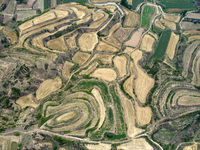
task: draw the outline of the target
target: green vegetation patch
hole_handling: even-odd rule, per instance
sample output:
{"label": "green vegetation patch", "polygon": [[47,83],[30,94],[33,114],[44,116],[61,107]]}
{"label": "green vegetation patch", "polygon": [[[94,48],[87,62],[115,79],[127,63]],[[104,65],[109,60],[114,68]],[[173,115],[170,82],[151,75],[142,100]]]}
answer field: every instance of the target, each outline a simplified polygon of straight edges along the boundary
{"label": "green vegetation patch", "polygon": [[101,91],[101,95],[105,104],[111,104],[111,97],[110,97],[107,85],[103,82],[96,80],[91,80],[87,79],[89,80],[82,80],[75,86],[73,90],[74,92],[79,91],[85,91],[83,92],[91,93],[91,92],[94,87],[94,86],[98,86],[99,87]]}
{"label": "green vegetation patch", "polygon": [[169,41],[171,34],[171,30],[167,30],[163,31],[163,32],[161,36],[158,44],[153,55],[150,57],[149,62],[153,62],[151,61],[162,59],[162,58],[165,54]]}
{"label": "green vegetation patch", "polygon": [[[192,10],[192,9],[196,9],[195,2],[194,0],[157,0],[157,3],[162,6],[164,10],[171,9],[177,9],[173,11],[179,12],[180,11],[180,12],[187,9]],[[180,10],[178,10],[179,8]]]}
{"label": "green vegetation patch", "polygon": [[57,4],[68,3],[73,2],[77,2],[83,5],[85,5],[83,4],[89,1],[85,0],[57,0]]}
{"label": "green vegetation patch", "polygon": [[142,19],[141,27],[144,27],[148,29],[150,26],[151,21],[153,16],[155,12],[155,7],[149,6],[145,6],[143,10]]}
{"label": "green vegetation patch", "polygon": [[174,136],[174,131],[172,131],[164,128],[159,131],[154,135],[155,140],[160,142],[161,143],[170,143],[170,142]]}
{"label": "green vegetation patch", "polygon": [[116,121],[117,121],[116,123],[117,135],[113,136],[111,136],[111,140],[116,139],[126,138],[126,127],[125,122],[123,116],[123,110],[121,106],[121,102],[117,94],[115,89],[115,85],[113,85],[109,87],[110,91],[110,92],[113,98],[114,107],[115,109]]}
{"label": "green vegetation patch", "polygon": [[44,9],[46,9],[51,8],[51,0],[44,0]]}

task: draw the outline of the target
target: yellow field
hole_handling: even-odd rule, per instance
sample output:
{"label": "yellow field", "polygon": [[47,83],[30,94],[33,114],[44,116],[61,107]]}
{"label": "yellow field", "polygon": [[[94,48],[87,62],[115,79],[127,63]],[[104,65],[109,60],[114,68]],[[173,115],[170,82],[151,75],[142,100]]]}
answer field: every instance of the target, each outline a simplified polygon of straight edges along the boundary
{"label": "yellow field", "polygon": [[183,150],[198,150],[198,146],[196,142],[195,144],[187,146],[184,147]]}
{"label": "yellow field", "polygon": [[5,28],[4,27],[3,33],[10,39],[11,43],[11,44],[15,44],[18,40],[18,38],[15,31],[9,30]]}
{"label": "yellow field", "polygon": [[127,10],[129,9],[124,8],[124,10],[126,14],[126,16],[123,23],[123,26],[128,27],[135,27],[139,22],[139,14],[135,12],[131,11]]}
{"label": "yellow field", "polygon": [[115,71],[111,68],[98,68],[100,69],[96,69],[90,76],[96,78],[97,78],[110,82],[114,81],[117,77],[117,75]]}
{"label": "yellow field", "polygon": [[155,26],[156,26],[162,29],[163,31],[165,28],[165,26],[163,26],[159,19],[156,19],[155,22]]}
{"label": "yellow field", "polygon": [[137,96],[139,101],[144,104],[146,102],[146,98],[148,93],[153,87],[155,82],[153,78],[150,77],[144,72],[143,71],[138,65],[138,62],[141,58],[142,60],[142,52],[138,50],[134,51],[131,55],[131,56],[134,61],[135,66],[137,71],[137,77],[134,82],[135,88],[135,93]]}
{"label": "yellow field", "polygon": [[37,100],[41,100],[53,92],[54,92],[61,88],[62,84],[62,80],[58,77],[54,78],[56,79],[50,79],[46,80],[40,84],[40,85],[37,91],[36,92],[36,96]]}
{"label": "yellow field", "polygon": [[117,149],[124,150],[154,150],[154,148],[143,138],[137,138],[139,139],[134,139],[130,142],[122,144],[119,146],[117,146]]}
{"label": "yellow field", "polygon": [[77,63],[81,66],[82,65],[89,59],[90,55],[90,54],[82,52],[77,51],[79,52],[75,53],[75,54],[72,58],[72,60],[76,63]]}
{"label": "yellow field", "polygon": [[112,62],[112,58],[115,56],[113,55],[99,54],[98,53],[94,55],[91,61],[97,59],[95,60],[100,60],[103,64],[107,64],[107,63],[111,64]]}
{"label": "yellow field", "polygon": [[93,21],[97,21],[101,19],[103,19],[104,15],[102,12],[98,11],[94,13],[93,12],[93,16],[92,14]]}
{"label": "yellow field", "polygon": [[77,35],[77,33],[75,34],[67,39],[66,38],[66,42],[67,44],[70,49],[73,49],[77,47],[76,43],[75,38]]}
{"label": "yellow field", "polygon": [[33,19],[32,20],[33,24],[35,25],[43,22],[48,21],[52,19],[55,19],[56,17],[53,11],[51,9],[50,11],[40,16]]}
{"label": "yellow field", "polygon": [[88,150],[111,150],[111,144],[109,144],[99,143],[98,145],[94,144],[96,145],[90,144],[86,144],[86,146]]}
{"label": "yellow field", "polygon": [[178,23],[181,17],[180,15],[170,14],[166,14],[166,12],[164,15],[164,19],[172,22]]}
{"label": "yellow field", "polygon": [[173,32],[172,31],[171,35],[168,45],[166,52],[166,53],[172,61],[173,57],[174,59],[175,49],[176,51],[176,46],[179,40],[179,35],[177,35]]}
{"label": "yellow field", "polygon": [[75,7],[70,7],[74,12],[79,19],[81,19],[87,14],[83,11],[79,10]]}
{"label": "yellow field", "polygon": [[84,51],[88,52],[89,51],[93,51],[93,50],[95,46],[98,42],[98,38],[97,33],[93,32],[89,32],[91,33],[83,33],[79,39],[78,42],[81,50]]}
{"label": "yellow field", "polygon": [[200,36],[198,35],[193,35],[195,36],[191,36],[188,38],[188,42],[191,42],[196,40],[200,40]]}
{"label": "yellow field", "polygon": [[131,100],[127,98],[121,90],[119,85],[117,85],[117,93],[119,93],[119,98],[120,98],[123,109],[124,116],[127,127],[127,134],[129,137],[133,137],[138,134],[142,132],[143,130],[140,129],[136,127],[135,120],[135,110],[133,104]]}
{"label": "yellow field", "polygon": [[133,82],[136,75],[136,70],[134,65],[132,61],[130,63],[129,71],[130,69],[131,76],[125,81],[123,86],[125,91],[127,92],[125,93],[128,93],[134,100],[135,98],[135,96],[133,92]]}
{"label": "yellow field", "polygon": [[69,79],[70,75],[71,75],[70,70],[74,65],[72,62],[66,61],[65,61],[62,71],[62,75],[67,81]]}
{"label": "yellow field", "polygon": [[100,12],[104,14],[104,17],[101,19],[95,22],[91,23],[89,27],[87,28],[97,28],[101,26],[107,19],[108,18],[108,14],[101,10],[100,10],[96,12]]}
{"label": "yellow field", "polygon": [[39,105],[39,103],[38,105],[35,101],[34,103],[33,96],[34,95],[30,94],[29,95],[21,97],[15,102],[19,105],[20,105],[20,106],[22,109],[27,107],[28,106],[35,108]]}
{"label": "yellow field", "polygon": [[95,50],[98,51],[112,52],[115,52],[120,51],[118,49],[104,42],[99,41],[99,43]]}
{"label": "yellow field", "polygon": [[71,119],[76,115],[75,112],[69,112],[67,113],[66,113],[62,115],[57,118],[56,119],[57,122],[67,121],[67,120]]}
{"label": "yellow field", "polygon": [[47,47],[48,47],[52,49],[61,50],[65,50],[66,51],[68,49],[66,45],[63,37],[61,36],[62,37],[51,40],[47,42]]}
{"label": "yellow field", "polygon": [[140,49],[145,50],[147,52],[152,52],[153,45],[155,41],[155,40],[151,35],[147,34],[143,37],[140,47]]}
{"label": "yellow field", "polygon": [[167,27],[173,30],[176,30],[176,24],[173,22],[168,21],[164,19],[161,17],[160,21]]}
{"label": "yellow field", "polygon": [[136,116],[136,121],[139,126],[144,126],[150,123],[152,115],[152,112],[150,107],[140,107],[138,103],[135,101]]}
{"label": "yellow field", "polygon": [[126,74],[126,68],[127,60],[125,56],[117,56],[113,59],[114,65],[117,69],[118,71],[118,77],[121,78],[125,76]]}
{"label": "yellow field", "polygon": [[91,92],[97,101],[99,105],[100,115],[100,120],[98,126],[96,130],[97,130],[102,126],[105,119],[106,113],[106,108],[105,108],[103,100],[99,91],[97,90],[99,89],[94,88]]}
{"label": "yellow field", "polygon": [[187,30],[189,31],[184,31],[183,34],[185,35],[196,34],[200,34],[200,31],[194,30]]}
{"label": "yellow field", "polygon": [[88,75],[94,71],[99,63],[96,61],[94,62],[90,65],[89,66],[86,70],[82,70],[80,73],[80,75]]}

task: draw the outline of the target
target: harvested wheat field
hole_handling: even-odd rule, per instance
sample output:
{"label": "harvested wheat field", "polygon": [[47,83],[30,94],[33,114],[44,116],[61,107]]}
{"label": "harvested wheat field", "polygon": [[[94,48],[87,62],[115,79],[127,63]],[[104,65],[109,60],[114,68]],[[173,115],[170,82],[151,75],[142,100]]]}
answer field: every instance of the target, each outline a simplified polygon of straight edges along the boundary
{"label": "harvested wheat field", "polygon": [[176,23],[166,20],[161,17],[160,21],[167,27],[173,30],[176,30]]}
{"label": "harvested wheat field", "polygon": [[152,115],[152,112],[150,107],[140,107],[138,103],[135,101],[136,116],[136,121],[139,126],[144,126],[150,123]]}
{"label": "harvested wheat field", "polygon": [[18,40],[18,38],[15,31],[14,31],[4,28],[3,33],[10,39],[11,43],[11,44],[15,44]]}
{"label": "harvested wheat field", "polygon": [[77,33],[72,36],[66,39],[67,46],[71,49],[75,49],[77,47],[76,43],[76,39],[75,39],[77,35]]}
{"label": "harvested wheat field", "polygon": [[195,36],[190,36],[188,39],[188,43],[196,40],[200,40],[200,36],[198,35],[193,35]]}
{"label": "harvested wheat field", "polygon": [[66,113],[56,118],[56,121],[59,122],[66,121],[75,117],[76,115],[76,113],[74,112],[70,112]]}
{"label": "harvested wheat field", "polygon": [[138,30],[134,32],[130,39],[131,40],[128,40],[125,44],[125,45],[135,47],[137,47],[138,43],[139,45],[140,39],[144,30],[143,28],[139,28]]}
{"label": "harvested wheat field", "polygon": [[100,41],[97,47],[96,46],[96,51],[100,51],[109,52],[115,52],[120,51],[118,49],[104,42]]}
{"label": "harvested wheat field", "polygon": [[158,18],[157,20],[156,18],[154,25],[155,23],[155,26],[163,30],[165,29],[165,25],[164,27],[163,25]]}
{"label": "harvested wheat field", "polygon": [[114,81],[117,77],[117,75],[115,71],[113,69],[109,68],[98,68],[100,69],[96,69],[90,76],[96,78],[97,78],[110,82]]}
{"label": "harvested wheat field", "polygon": [[178,13],[178,15],[172,14],[166,14],[165,12],[164,17],[164,19],[172,22],[178,23],[181,17]]}
{"label": "harvested wheat field", "polygon": [[89,59],[91,55],[87,53],[77,51],[79,52],[75,53],[75,54],[72,58],[72,60],[76,63],[77,63],[81,66],[82,65]]}
{"label": "harvested wheat field", "polygon": [[30,94],[29,95],[21,97],[15,102],[19,105],[20,105],[20,106],[22,109],[27,107],[28,106],[36,108],[39,104],[38,105],[35,101],[34,103],[33,96],[34,95]]}
{"label": "harvested wheat field", "polygon": [[134,99],[135,99],[135,95],[133,93],[133,82],[136,75],[136,70],[133,62],[131,60],[129,70],[130,70],[131,76],[125,81],[123,86],[125,91],[127,92],[125,93],[127,93]]}
{"label": "harvested wheat field", "polygon": [[66,51],[68,49],[65,43],[64,37],[61,36],[60,38],[54,39],[47,42],[47,47],[49,47],[51,49],[61,50],[65,50]]}
{"label": "harvested wheat field", "polygon": [[99,60],[104,64],[108,64],[107,63],[111,64],[112,62],[112,58],[115,56],[113,55],[99,54],[98,53],[94,55],[91,61],[96,60],[94,59]]}
{"label": "harvested wheat field", "polygon": [[72,67],[75,65],[71,62],[67,61],[65,61],[62,71],[62,76],[67,80],[68,80],[71,74],[71,72],[70,72]]}
{"label": "harvested wheat field", "polygon": [[36,96],[37,100],[41,100],[53,92],[54,92],[61,88],[62,84],[62,80],[58,77],[54,78],[56,79],[50,79],[46,80],[40,84],[40,85],[37,91],[36,92]]}
{"label": "harvested wheat field", "polygon": [[194,30],[186,30],[188,31],[184,31],[183,34],[185,35],[189,35],[192,34],[190,35],[195,34],[200,34],[200,31]]}
{"label": "harvested wheat field", "polygon": [[87,69],[81,71],[80,74],[81,75],[88,75],[94,71],[97,67],[99,63],[96,61],[93,62],[89,65]]}
{"label": "harvested wheat field", "polygon": [[183,150],[198,150],[198,146],[196,142],[195,144],[187,146],[184,147]]}
{"label": "harvested wheat field", "polygon": [[138,134],[142,132],[143,130],[140,129],[135,126],[135,117],[132,116],[135,116],[135,109],[131,100],[127,98],[120,88],[119,84],[117,87],[117,93],[119,93],[119,97],[121,101],[122,107],[124,111],[123,110],[125,120],[127,127],[127,134],[129,137],[133,137]]}
{"label": "harvested wheat field", "polygon": [[130,142],[122,144],[119,146],[117,146],[117,149],[128,150],[154,150],[154,148],[143,138],[137,138],[139,139],[134,139]]}
{"label": "harvested wheat field", "polygon": [[96,12],[94,12],[92,16],[93,21],[97,21],[101,19],[103,19],[104,15],[105,16],[102,12],[98,11]]}
{"label": "harvested wheat field", "polygon": [[97,144],[93,145],[95,144],[86,144],[86,146],[88,150],[110,150],[111,148],[111,144],[108,144],[101,143]]}
{"label": "harvested wheat field", "polygon": [[98,125],[97,130],[102,126],[106,116],[106,109],[104,105],[104,103],[100,93],[98,90],[99,89],[94,88],[91,92],[95,98],[99,105],[100,115],[100,120]]}
{"label": "harvested wheat field", "polygon": [[96,32],[92,32],[88,33],[83,33],[79,39],[78,40],[79,45],[81,50],[84,51],[88,52],[90,51],[94,51],[92,50],[96,47],[95,46],[98,42],[98,37]]}
{"label": "harvested wheat field", "polygon": [[48,21],[52,19],[55,19],[56,17],[55,13],[53,12],[55,11],[50,10],[50,11],[40,16],[33,19],[32,20],[32,21],[34,25]]}
{"label": "harvested wheat field", "polygon": [[123,26],[128,27],[135,27],[139,22],[139,14],[135,12],[131,11],[130,12],[127,8],[126,11],[127,14],[124,20],[123,25]]}
{"label": "harvested wheat field", "polygon": [[70,7],[74,12],[79,19],[81,19],[87,14],[85,12],[80,10],[75,7]]}
{"label": "harvested wheat field", "polygon": [[174,59],[175,49],[176,51],[176,46],[179,40],[179,35],[177,35],[173,32],[172,31],[170,38],[166,52],[166,53],[172,61],[173,57]]}
{"label": "harvested wheat field", "polygon": [[150,77],[144,72],[143,71],[138,65],[138,62],[141,58],[142,60],[142,52],[138,50],[134,51],[131,55],[131,56],[134,61],[135,66],[137,71],[137,76],[134,82],[135,89],[135,93],[138,98],[139,101],[144,104],[146,101],[147,93],[148,95],[149,91],[153,88],[155,82],[153,78]]}
{"label": "harvested wheat field", "polygon": [[143,37],[140,47],[140,49],[145,50],[147,52],[152,52],[153,45],[155,41],[155,40],[151,35],[147,34]]}
{"label": "harvested wheat field", "polygon": [[114,57],[113,62],[114,62],[114,66],[117,68],[118,72],[118,77],[121,78],[125,76],[126,74],[126,69],[127,61],[126,57],[122,55],[123,56],[118,56]]}

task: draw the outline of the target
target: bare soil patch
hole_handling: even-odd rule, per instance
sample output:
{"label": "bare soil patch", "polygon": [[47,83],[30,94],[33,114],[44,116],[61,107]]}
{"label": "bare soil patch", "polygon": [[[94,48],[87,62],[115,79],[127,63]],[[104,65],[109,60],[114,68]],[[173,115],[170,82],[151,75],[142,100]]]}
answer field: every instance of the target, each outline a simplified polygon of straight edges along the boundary
{"label": "bare soil patch", "polygon": [[134,47],[138,47],[136,46],[138,45],[142,34],[144,30],[143,28],[139,28],[138,30],[134,32],[130,40],[128,40],[125,44],[125,45]]}
{"label": "bare soil patch", "polygon": [[110,144],[106,144],[100,143],[98,145],[88,144],[86,144],[87,149],[90,150],[110,150],[111,149],[111,145]]}
{"label": "bare soil patch", "polygon": [[133,30],[133,28],[126,28],[120,27],[117,31],[113,32],[115,33],[113,34],[116,39],[122,43],[123,42],[127,39]]}

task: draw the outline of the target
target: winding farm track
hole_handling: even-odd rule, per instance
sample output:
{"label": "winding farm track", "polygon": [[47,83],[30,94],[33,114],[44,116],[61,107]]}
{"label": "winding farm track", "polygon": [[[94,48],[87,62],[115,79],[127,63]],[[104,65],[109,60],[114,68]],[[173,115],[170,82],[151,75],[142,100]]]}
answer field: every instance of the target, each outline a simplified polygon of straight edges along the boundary
{"label": "winding farm track", "polygon": [[[31,134],[35,132],[37,132],[50,135],[57,136],[61,137],[66,139],[77,140],[90,143],[98,143],[100,144],[102,142],[98,141],[93,141],[88,139],[84,139],[72,136],[64,135],[57,133],[44,130],[40,129],[41,128],[37,128],[26,132],[18,129],[10,131],[0,134],[0,135],[4,135],[4,136],[18,132],[24,134]],[[116,7],[119,11],[121,13],[122,17],[125,15],[123,11],[120,7],[120,6],[113,2],[102,3],[100,4],[92,3],[90,2],[92,1],[88,0],[89,2],[90,3],[96,6],[102,6],[111,5],[116,6]],[[156,14],[151,21],[150,26],[147,30],[141,37],[141,38],[150,30],[153,23],[157,17],[161,16],[164,12],[163,12],[161,7],[154,4],[152,4],[151,6],[153,5],[155,7],[157,6],[159,9],[159,14]],[[148,136],[148,134],[146,133],[138,135],[134,136],[136,137],[130,138],[129,139],[119,142],[105,142],[109,144],[120,143],[126,143],[130,142],[134,139],[146,136]],[[154,141],[149,137],[148,137],[152,143],[154,143],[159,149],[163,150],[163,149],[159,144]],[[70,79],[74,73],[78,72],[81,69],[85,67],[85,65],[84,64],[81,68],[76,71],[72,72],[69,78]],[[146,6],[142,4],[146,4],[147,3],[142,3],[137,7],[136,11],[139,11],[142,7],[140,6]],[[61,90],[65,88],[67,85],[69,81],[69,79],[67,83]],[[110,20],[106,25],[101,28],[107,27],[106,26],[108,23],[109,25]],[[139,43],[138,46],[136,48],[140,47],[139,46]],[[88,64],[87,61],[86,64]],[[110,19],[111,20],[113,17]],[[155,4],[155,0],[154,1]],[[92,59],[92,56],[91,57]]]}

